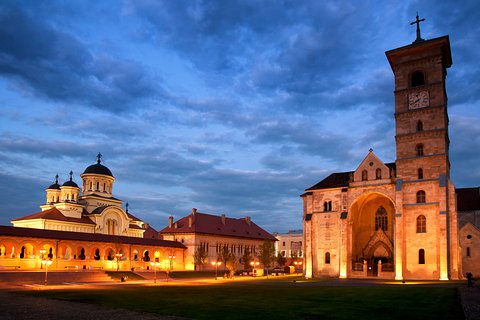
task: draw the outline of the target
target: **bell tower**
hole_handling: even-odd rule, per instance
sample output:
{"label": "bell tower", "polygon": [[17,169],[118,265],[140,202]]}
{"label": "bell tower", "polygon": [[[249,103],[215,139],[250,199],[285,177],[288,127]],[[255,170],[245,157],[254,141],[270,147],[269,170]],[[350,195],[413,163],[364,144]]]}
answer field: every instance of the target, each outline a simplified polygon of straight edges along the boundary
{"label": "bell tower", "polygon": [[425,278],[429,275],[442,280],[458,278],[457,216],[455,202],[455,190],[450,178],[449,145],[446,82],[447,69],[452,65],[450,45],[448,36],[425,40],[421,38],[419,24],[426,19],[419,19],[417,14],[416,21],[411,23],[417,25],[417,38],[412,44],[385,52],[394,74],[395,83],[396,169],[396,233],[395,237],[396,249],[396,279]]}

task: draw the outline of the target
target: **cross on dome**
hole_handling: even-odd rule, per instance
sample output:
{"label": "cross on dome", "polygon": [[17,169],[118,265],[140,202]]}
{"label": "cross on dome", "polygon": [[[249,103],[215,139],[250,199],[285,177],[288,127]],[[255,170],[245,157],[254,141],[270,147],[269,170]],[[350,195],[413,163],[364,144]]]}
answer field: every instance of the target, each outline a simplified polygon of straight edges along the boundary
{"label": "cross on dome", "polygon": [[70,174],[70,181],[73,181],[73,171],[70,171],[69,176]]}
{"label": "cross on dome", "polygon": [[100,152],[99,152],[97,156],[97,164],[100,164],[101,162],[101,160],[102,156]]}

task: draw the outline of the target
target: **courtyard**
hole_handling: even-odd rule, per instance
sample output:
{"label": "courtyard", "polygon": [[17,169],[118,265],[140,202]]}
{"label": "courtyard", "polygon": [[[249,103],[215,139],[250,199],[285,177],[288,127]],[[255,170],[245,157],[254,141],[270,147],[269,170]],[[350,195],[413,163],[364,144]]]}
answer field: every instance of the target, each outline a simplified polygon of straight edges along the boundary
{"label": "courtyard", "polygon": [[[241,277],[234,280],[205,278],[183,279],[160,279],[156,284],[151,281],[136,281],[96,283],[61,283],[45,286],[40,284],[22,285],[18,283],[5,286],[1,292],[3,305],[11,306],[2,312],[4,319],[59,319],[67,316],[71,319],[177,319],[181,318],[194,319],[353,319],[357,318],[386,319],[465,319],[460,295],[474,296],[466,308],[475,311],[478,307],[479,287],[467,288],[464,281],[408,281],[404,283],[397,281],[327,279],[306,280],[297,276],[263,278]],[[467,319],[477,319],[474,315]]]}

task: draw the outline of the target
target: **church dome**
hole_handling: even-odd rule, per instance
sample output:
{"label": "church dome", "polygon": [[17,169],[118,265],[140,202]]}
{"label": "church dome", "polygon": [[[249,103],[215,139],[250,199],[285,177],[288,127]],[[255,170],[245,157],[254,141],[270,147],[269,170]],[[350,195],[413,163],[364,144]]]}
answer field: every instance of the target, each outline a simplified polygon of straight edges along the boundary
{"label": "church dome", "polygon": [[62,186],[63,188],[63,186],[74,187],[78,188],[78,186],[73,180],[73,173],[74,172],[70,171],[70,180],[66,181]]}
{"label": "church dome", "polygon": [[60,185],[58,183],[58,175],[56,175],[55,178],[55,183],[49,186],[47,189],[51,189],[60,190]]}
{"label": "church dome", "polygon": [[87,167],[83,173],[84,174],[100,174],[109,176],[113,177],[113,175],[109,168],[101,164],[101,155],[100,152],[97,156],[97,163],[89,166],[90,167]]}

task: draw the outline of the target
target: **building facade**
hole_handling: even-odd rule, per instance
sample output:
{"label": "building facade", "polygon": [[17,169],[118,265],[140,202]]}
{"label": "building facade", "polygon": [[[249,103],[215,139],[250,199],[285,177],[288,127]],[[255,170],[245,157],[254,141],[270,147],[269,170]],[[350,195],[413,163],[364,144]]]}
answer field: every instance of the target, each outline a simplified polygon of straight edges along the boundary
{"label": "building facade", "polygon": [[286,233],[273,233],[277,240],[275,243],[275,250],[276,256],[280,255],[287,258],[287,266],[293,261],[290,260],[301,261],[303,257],[303,230],[290,230]]}
{"label": "building facade", "polygon": [[461,277],[461,259],[459,246],[455,189],[450,179],[450,170],[446,81],[447,70],[452,63],[448,36],[423,41],[419,36],[412,44],[386,52],[395,80],[396,163],[383,163],[371,150],[354,172],[333,173],[309,189],[302,195],[303,203],[304,250],[305,258],[304,272],[306,277],[318,277],[325,276],[345,278],[362,277],[376,277],[398,279],[457,279]]}
{"label": "building facade", "polygon": [[140,219],[129,213],[127,204],[126,209],[122,209],[122,201],[113,196],[114,177],[109,168],[101,164],[101,155],[98,154],[97,163],[87,167],[81,175],[82,189],[73,181],[73,173],[70,171],[70,179],[61,185],[56,177],[55,183],[46,189],[46,203],[40,206],[41,211],[12,221],[13,226],[0,226],[0,269],[39,269],[43,260],[50,260],[54,269],[133,269],[142,270],[151,269],[151,264],[156,262],[157,268],[183,270],[186,247],[177,242],[159,239],[158,232]]}
{"label": "building facade", "polygon": [[[160,231],[160,233],[164,240],[175,241],[187,246],[185,265],[185,270],[194,270],[198,268],[205,270],[216,268],[210,264],[220,260],[220,256],[223,248],[228,249],[234,255],[237,260],[247,251],[254,257],[259,252],[259,248],[265,240],[276,241],[275,237],[254,223],[250,217],[240,218],[230,218],[223,215],[215,215],[198,212],[194,207],[190,214],[174,222],[173,217],[169,217],[169,225]],[[200,246],[204,248],[207,255],[204,266],[196,266],[194,259],[195,252]]]}
{"label": "building facade", "polygon": [[457,199],[459,238],[462,261],[462,270],[464,275],[468,272],[472,273],[475,277],[480,277],[480,187],[474,188],[460,188],[456,189]]}

